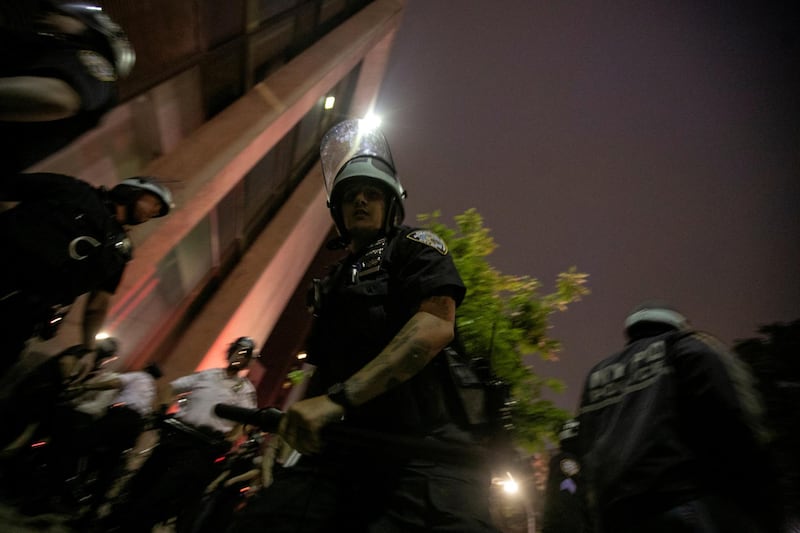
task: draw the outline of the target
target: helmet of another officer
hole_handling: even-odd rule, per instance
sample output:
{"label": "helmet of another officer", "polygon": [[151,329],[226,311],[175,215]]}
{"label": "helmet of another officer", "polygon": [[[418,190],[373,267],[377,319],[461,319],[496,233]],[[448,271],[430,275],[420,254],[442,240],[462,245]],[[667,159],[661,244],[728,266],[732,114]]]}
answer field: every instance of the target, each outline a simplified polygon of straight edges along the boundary
{"label": "helmet of another officer", "polygon": [[229,363],[233,362],[237,356],[244,356],[249,361],[253,356],[255,348],[255,343],[252,338],[244,336],[238,338],[232,343],[229,346],[227,353],[227,358]]}
{"label": "helmet of another officer", "polygon": [[45,5],[49,4],[52,10],[74,18],[83,23],[88,30],[86,37],[91,41],[96,42],[106,57],[113,62],[115,71],[118,77],[124,78],[131,72],[136,60],[135,51],[122,27],[109,17],[102,7],[95,2],[78,0],[45,0]]}
{"label": "helmet of another officer", "polygon": [[96,356],[95,360],[95,364],[98,368],[116,358],[120,345],[118,339],[114,337],[107,337],[96,340],[95,345]]}
{"label": "helmet of another officer", "polygon": [[684,330],[689,328],[689,322],[687,318],[670,304],[661,300],[650,300],[642,303],[633,309],[624,321],[625,335],[632,340],[659,335],[671,330]]}
{"label": "helmet of another officer", "polygon": [[110,198],[116,203],[125,206],[126,212],[126,224],[135,225],[141,223],[135,217],[135,205],[142,194],[148,193],[157,197],[161,203],[161,208],[156,217],[164,217],[174,206],[173,198],[171,192],[166,186],[162,184],[155,178],[147,176],[135,176],[124,180],[112,188],[109,192]]}
{"label": "helmet of another officer", "polygon": [[143,371],[147,373],[152,376],[155,380],[159,379],[163,376],[163,372],[160,366],[157,363],[153,362],[143,368]]}
{"label": "helmet of another officer", "polygon": [[580,422],[574,418],[570,418],[563,422],[560,427],[558,432],[559,446],[563,452],[573,453],[577,450]]}
{"label": "helmet of another officer", "polygon": [[384,231],[388,232],[391,228],[401,223],[404,217],[404,200],[407,195],[399,180],[388,144],[383,134],[376,128],[369,126],[366,120],[348,119],[334,126],[324,135],[320,145],[320,155],[329,208],[339,234],[345,241],[349,241],[350,237],[344,223],[341,207],[344,192],[353,184],[366,182],[379,187],[386,193],[386,203],[384,223]]}
{"label": "helmet of another officer", "polygon": [[570,418],[563,422],[560,426],[558,435],[560,443],[567,440],[573,439],[577,437],[580,424],[579,421],[573,418]]}

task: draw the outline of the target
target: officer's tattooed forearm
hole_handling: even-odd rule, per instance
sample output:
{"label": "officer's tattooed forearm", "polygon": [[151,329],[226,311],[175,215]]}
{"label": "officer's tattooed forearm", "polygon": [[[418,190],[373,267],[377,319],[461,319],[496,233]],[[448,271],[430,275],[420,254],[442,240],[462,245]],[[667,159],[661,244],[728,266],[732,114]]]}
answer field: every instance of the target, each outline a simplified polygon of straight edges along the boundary
{"label": "officer's tattooed forearm", "polygon": [[455,320],[455,303],[451,296],[433,296],[426,299],[422,304],[421,309],[427,312],[446,320],[453,321]]}
{"label": "officer's tattooed forearm", "polygon": [[347,381],[347,390],[351,401],[359,404],[385,392],[416,375],[429,361],[436,349],[431,343],[418,337],[420,330],[420,326],[418,317],[413,317],[394,338],[381,353]]}

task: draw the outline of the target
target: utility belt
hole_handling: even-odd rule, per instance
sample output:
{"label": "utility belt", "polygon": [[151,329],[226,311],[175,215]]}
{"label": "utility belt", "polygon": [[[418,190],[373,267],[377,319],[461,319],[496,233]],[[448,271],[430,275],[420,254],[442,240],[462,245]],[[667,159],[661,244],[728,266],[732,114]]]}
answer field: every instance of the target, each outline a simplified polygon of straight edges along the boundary
{"label": "utility belt", "polygon": [[162,420],[164,428],[168,430],[168,434],[179,438],[188,439],[191,441],[205,446],[215,453],[227,453],[231,446],[224,433],[207,426],[196,426],[188,424],[174,417],[169,417]]}

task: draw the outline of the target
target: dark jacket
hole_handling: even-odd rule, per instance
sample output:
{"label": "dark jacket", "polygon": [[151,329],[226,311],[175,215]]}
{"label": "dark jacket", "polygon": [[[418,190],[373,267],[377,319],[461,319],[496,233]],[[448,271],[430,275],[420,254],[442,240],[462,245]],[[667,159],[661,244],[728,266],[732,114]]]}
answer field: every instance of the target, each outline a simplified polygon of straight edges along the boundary
{"label": "dark jacket", "polygon": [[115,218],[115,207],[104,191],[80,180],[65,175],[46,173],[22,174],[0,178],[0,200],[21,202],[14,207],[0,214],[0,244],[3,250],[4,261],[0,262],[0,291],[4,295],[14,291],[20,291],[45,305],[70,304],[79,296],[90,291],[101,290],[112,293],[116,290],[127,262],[131,256],[131,243],[123,227]]}
{"label": "dark jacket", "polygon": [[672,331],[657,336],[635,339],[620,352],[604,360],[592,369],[585,383],[579,414],[580,427],[579,450],[590,503],[601,522],[639,515],[653,515],[694,499],[710,497],[728,502],[731,509],[739,508],[757,520],[768,522],[773,512],[774,487],[764,452],[759,402],[746,369],[720,342],[705,333]]}

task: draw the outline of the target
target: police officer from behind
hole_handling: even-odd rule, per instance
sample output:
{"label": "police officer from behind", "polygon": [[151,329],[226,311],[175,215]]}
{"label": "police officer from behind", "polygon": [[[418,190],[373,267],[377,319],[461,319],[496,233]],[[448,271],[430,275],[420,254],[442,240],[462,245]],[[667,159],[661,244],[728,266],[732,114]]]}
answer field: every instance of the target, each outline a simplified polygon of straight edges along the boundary
{"label": "police officer from behind", "polygon": [[0,177],[0,201],[20,202],[0,215],[0,247],[3,251],[3,259],[0,263],[0,375],[17,360],[27,340],[36,335],[46,340],[53,336],[63,315],[77,297],[89,293],[83,317],[83,344],[91,348],[106,315],[110,298],[119,285],[126,263],[132,258],[132,244],[125,228],[167,214],[172,206],[172,195],[166,187],[151,177],[131,177],[108,190],[65,175],[50,173],[34,173]]}
{"label": "police officer from behind", "polygon": [[726,532],[749,533],[777,531],[780,523],[777,487],[763,447],[763,431],[760,425],[760,405],[749,375],[737,357],[712,336],[692,330],[683,314],[663,302],[653,301],[638,306],[624,321],[628,342],[622,350],[595,365],[586,379],[579,411],[578,449],[589,503],[600,532]]}
{"label": "police officer from behind", "polygon": [[354,447],[324,440],[323,428],[336,424],[392,436],[474,446],[474,436],[458,424],[448,408],[455,400],[443,377],[440,352],[453,340],[455,311],[466,291],[443,240],[430,231],[402,226],[405,193],[396,176],[394,164],[382,134],[376,130],[365,131],[359,121],[351,120],[336,125],[322,139],[321,155],[331,214],[348,253],[325,280],[315,284],[315,321],[308,347],[309,360],[315,367],[307,398],[290,406],[278,431],[289,445],[304,455],[294,467],[275,469],[273,483],[238,515],[230,531],[237,533],[256,531],[328,531],[333,528],[345,531],[433,531],[476,532],[492,531],[488,510],[489,471],[481,464],[444,464],[407,449],[409,455],[365,441]]}
{"label": "police officer from behind", "polygon": [[249,409],[256,408],[255,388],[247,378],[239,375],[240,371],[245,370],[253,357],[255,344],[250,337],[239,337],[229,347],[227,353],[228,367],[205,370],[181,377],[171,382],[172,392],[177,396],[182,396],[175,416],[165,419],[157,446],[130,482],[127,501],[113,511],[106,524],[106,529],[137,533],[150,531],[156,524],[178,515],[178,531],[182,530],[180,514],[202,497],[207,486],[221,473],[217,460],[230,450],[231,444],[242,435],[242,427],[234,422],[216,416],[213,411],[215,404],[223,403]]}

